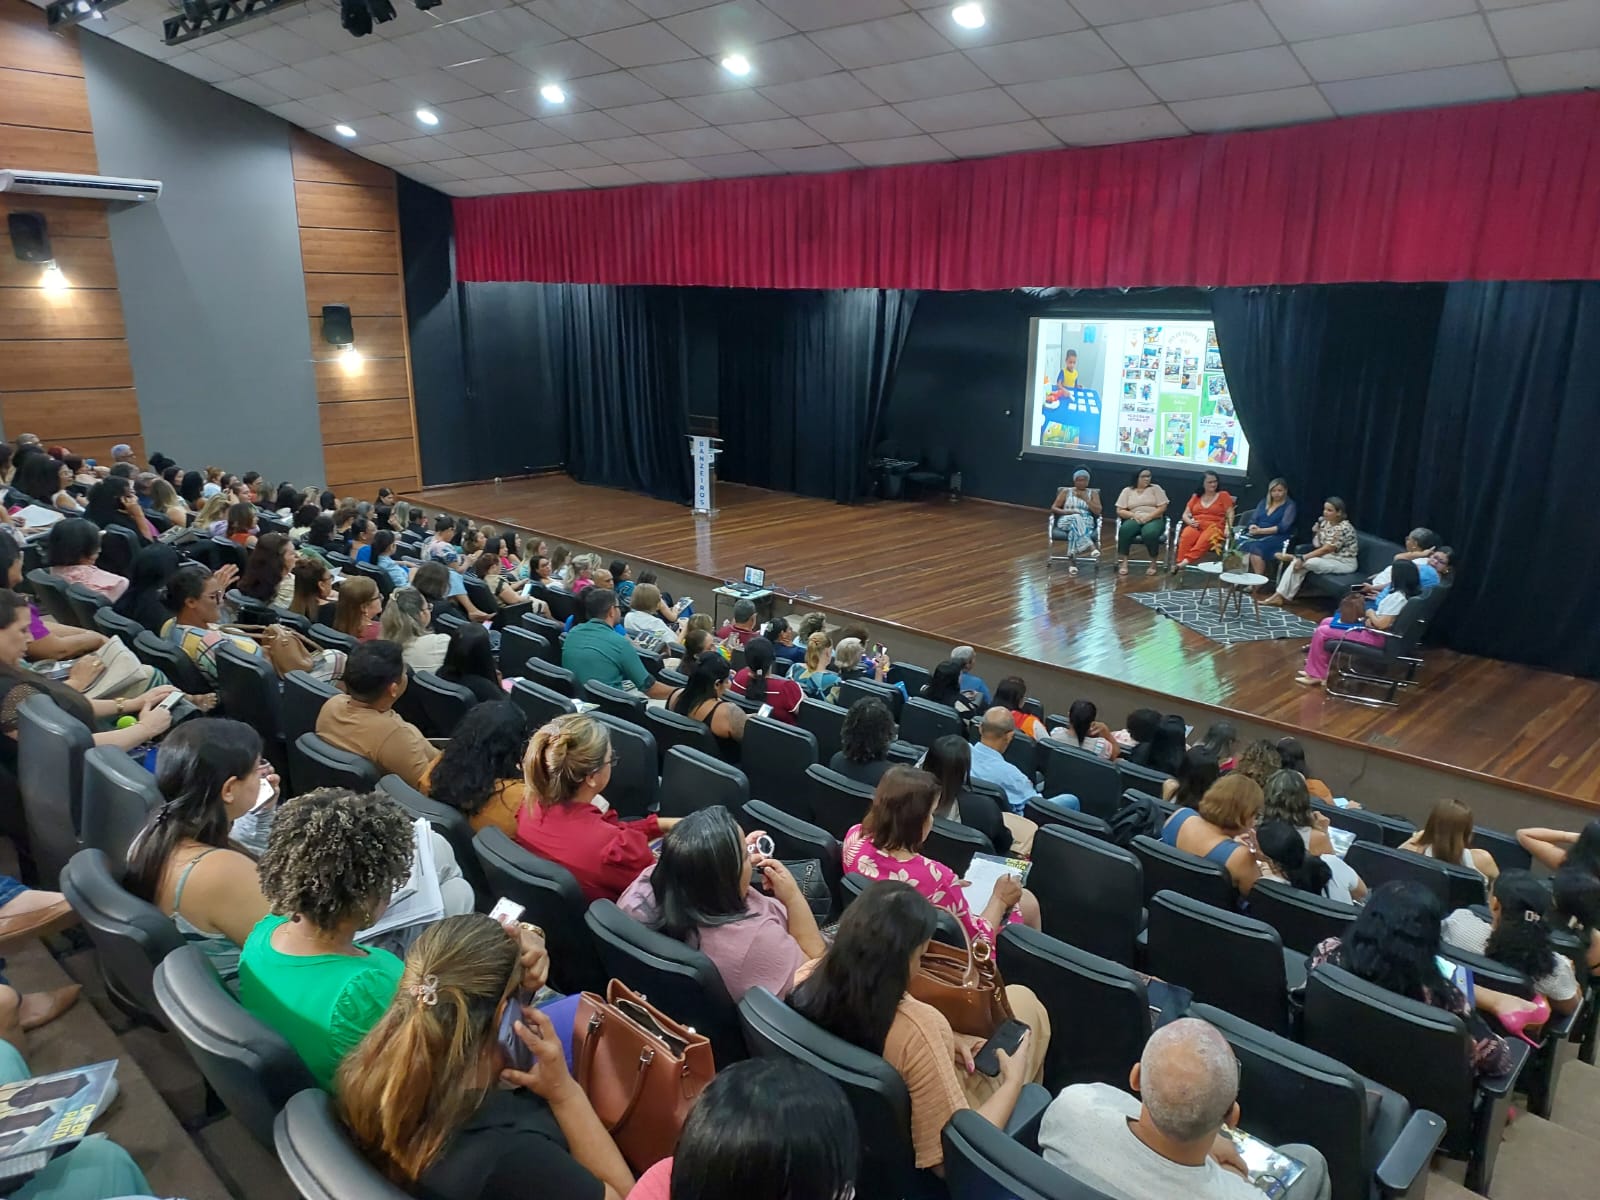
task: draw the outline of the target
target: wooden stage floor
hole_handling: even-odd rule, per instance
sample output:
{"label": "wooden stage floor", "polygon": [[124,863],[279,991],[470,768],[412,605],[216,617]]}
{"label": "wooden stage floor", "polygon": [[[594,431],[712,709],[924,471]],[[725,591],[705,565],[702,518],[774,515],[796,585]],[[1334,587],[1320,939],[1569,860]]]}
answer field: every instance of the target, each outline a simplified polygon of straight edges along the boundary
{"label": "wooden stage floor", "polygon": [[[769,581],[787,591],[810,590],[820,607],[902,625],[931,636],[1105,677],[1400,754],[1449,764],[1549,794],[1600,804],[1600,683],[1438,649],[1429,650],[1425,688],[1393,709],[1375,709],[1334,700],[1292,682],[1303,657],[1289,640],[1220,645],[1128,599],[1126,593],[1160,586],[1137,559],[1127,579],[1107,567],[1069,579],[1064,566],[1046,568],[1038,511],[972,500],[851,506],[720,483],[716,518],[697,521],[685,507],[552,475],[503,483],[435,487],[412,499],[492,523],[536,531],[553,543],[565,538],[714,579],[738,578],[746,562],[765,566]],[[1307,606],[1305,616],[1327,615]]]}

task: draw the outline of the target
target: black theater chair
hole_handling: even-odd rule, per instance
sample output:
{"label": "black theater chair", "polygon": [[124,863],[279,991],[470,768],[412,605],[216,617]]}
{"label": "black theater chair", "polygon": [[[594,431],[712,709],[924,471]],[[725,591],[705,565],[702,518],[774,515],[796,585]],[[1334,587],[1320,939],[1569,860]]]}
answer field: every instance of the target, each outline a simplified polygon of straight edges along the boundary
{"label": "black theater chair", "polygon": [[1040,750],[1038,741],[1027,734],[1017,731],[1013,735],[1008,743],[1003,756],[1005,760],[1020,771],[1031,781],[1035,781],[1039,778],[1040,764]]}
{"label": "black theater chair", "polygon": [[76,625],[75,615],[67,596],[68,583],[43,567],[27,572],[26,581],[43,612],[52,619],[66,625]]}
{"label": "black theater chair", "polygon": [[570,671],[556,663],[551,663],[538,658],[525,661],[525,678],[560,694],[577,699],[579,691],[576,676]]}
{"label": "black theater chair", "polygon": [[807,802],[809,787],[805,775],[806,769],[817,762],[817,739],[808,730],[772,719],[757,716],[747,719],[742,742],[741,767],[749,781],[752,796],[803,818],[810,812]]}
{"label": "black theater chair", "polygon": [[101,609],[111,607],[111,601],[104,595],[84,585],[74,583],[67,586],[65,594],[68,605],[73,617],[73,623],[85,629],[95,629],[94,614]]}
{"label": "black theater chair", "polygon": [[1372,889],[1392,880],[1405,880],[1422,884],[1437,896],[1447,912],[1460,908],[1487,904],[1485,878],[1474,869],[1447,863],[1413,852],[1357,841],[1346,852],[1345,861]]}
{"label": "black theater chair", "polygon": [[850,779],[822,765],[814,765],[805,770],[809,788],[809,808],[813,822],[826,830],[833,836],[842,840],[851,827],[859,823],[868,812],[874,793],[874,789]]}
{"label": "black theater chair", "polygon": [[869,697],[876,698],[883,702],[889,709],[892,716],[898,721],[903,704],[904,698],[898,688],[866,678],[846,679],[840,686],[838,704],[847,711],[858,700]]}
{"label": "black theater chair", "polygon": [[117,880],[114,869],[102,852],[85,848],[76,853],[60,873],[60,887],[95,947],[108,996],[119,1008],[139,1021],[162,1027],[153,984],[153,972],[167,955],[186,944],[173,922],[152,905],[128,893]]}
{"label": "black theater chair", "polygon": [[817,742],[817,762],[826,764],[842,748],[842,728],[847,709],[827,701],[806,697],[800,705],[795,714],[798,725],[812,733]]}
{"label": "black theater chair", "polygon": [[147,630],[140,630],[132,648],[139,660],[162,671],[169,682],[177,686],[188,695],[210,694],[215,687],[204,675],[196,664],[178,647],[171,642]]}
{"label": "black theater chair", "polygon": [[1237,908],[1237,894],[1231,877],[1224,866],[1186,852],[1146,835],[1137,835],[1132,840],[1131,849],[1143,868],[1146,903],[1159,891],[1170,890],[1222,909],[1231,910]]}
{"label": "black theater chair", "polygon": [[530,730],[535,730],[559,716],[574,713],[578,710],[572,698],[528,678],[516,678],[507,696],[525,714]]}
{"label": "black theater chair", "polygon": [[262,736],[264,756],[289,783],[287,744],[283,738],[282,689],[276,673],[265,656],[244,653],[230,641],[225,640],[219,645],[216,657],[217,679],[216,690],[229,717],[250,725]]}
{"label": "black theater chair", "polygon": [[1146,965],[1148,973],[1191,990],[1197,1000],[1216,1005],[1260,1027],[1285,1035],[1291,1031],[1290,990],[1305,983],[1306,955],[1291,951],[1286,954],[1278,932],[1266,923],[1168,891],[1160,891],[1150,900]]}
{"label": "black theater chair", "polygon": [[[970,943],[961,925],[947,908],[936,908],[936,927],[932,940],[957,948],[966,949]],[[843,907],[848,908],[874,881],[850,871],[840,877],[840,895]]]}
{"label": "black theater chair", "polygon": [[545,639],[546,646],[542,656],[553,665],[559,665],[560,655],[560,640],[564,632],[563,622],[539,614],[526,613],[520,619],[518,624]]}
{"label": "black theater chair", "polygon": [[83,762],[94,741],[88,728],[58,707],[49,696],[41,693],[28,697],[18,709],[17,782],[28,841],[39,877],[38,887],[54,889],[67,862],[80,850],[80,838]]}
{"label": "black theater chair", "polygon": [[487,827],[476,834],[472,845],[491,894],[508,898],[525,907],[524,919],[544,929],[550,960],[550,986],[564,993],[591,991],[604,994],[607,978],[584,918],[587,904],[575,878],[566,868],[531,853],[497,828]]}
{"label": "black theater chair", "polygon": [[381,773],[374,764],[362,756],[337,748],[313,733],[306,733],[297,738],[290,748],[291,770],[298,792],[303,793],[322,787],[346,788],[362,794],[376,789]]}
{"label": "black theater chair", "polygon": [[823,878],[834,898],[830,919],[843,910],[843,899],[841,888],[842,866],[842,850],[838,840],[819,827],[759,799],[751,799],[738,816],[746,832],[761,830],[766,832],[774,842],[775,858],[790,863],[811,860],[818,862]]}
{"label": "black theater chair", "polygon": [[1031,1129],[1031,1138],[1012,1137],[971,1108],[956,1111],[941,1133],[944,1155],[944,1175],[951,1200],[1110,1200],[1110,1195],[1046,1162],[1036,1149],[1037,1127]]}
{"label": "black theater chair", "polygon": [[718,757],[718,746],[709,728],[702,722],[659,706],[650,706],[645,711],[644,727],[650,730],[655,738],[662,760],[662,768],[664,773],[666,756],[673,747],[683,746],[713,758]]}
{"label": "black theater chair", "polygon": [[113,870],[120,874],[125,865],[128,849],[152,813],[162,806],[164,798],[156,785],[154,776],[117,747],[90,747],[83,759],[82,844],[105,854]]}
{"label": "black theater chair", "polygon": [[596,705],[599,710],[642,727],[645,723],[644,713],[647,707],[647,699],[643,693],[590,680],[583,685],[582,699]]}
{"label": "black theater chair", "polygon": [[347,570],[347,574],[372,580],[378,588],[382,599],[386,602],[396,587],[393,580],[387,571],[368,562],[354,562]]}
{"label": "black theater chair", "polygon": [[283,677],[281,700],[282,734],[287,744],[292,745],[301,735],[315,731],[317,720],[323,704],[340,693],[333,686],[303,671],[291,671]]}
{"label": "black theater chair", "polygon": [[1252,888],[1249,900],[1251,916],[1277,929],[1285,948],[1307,955],[1314,953],[1318,945],[1331,937],[1342,937],[1360,912],[1359,906],[1308,893],[1280,880],[1261,878]]}
{"label": "black theater chair", "polygon": [[1109,842],[1111,838],[1111,828],[1107,820],[1055,803],[1048,799],[1036,796],[1030,798],[1025,804],[1023,816],[1041,827],[1048,825],[1061,825]]}
{"label": "black theater chair", "polygon": [[427,719],[428,726],[437,731],[437,737],[450,738],[462,720],[478,702],[472,690],[464,685],[445,680],[429,671],[417,671],[411,677],[409,691],[414,690]]}
{"label": "black theater chair", "polygon": [[1501,872],[1517,869],[1527,870],[1532,868],[1532,857],[1529,851],[1520,845],[1514,836],[1480,826],[1475,826],[1472,836],[1472,845],[1489,853]]}
{"label": "black theater chair", "polygon": [[959,876],[964,876],[975,854],[995,854],[994,847],[989,838],[978,830],[955,821],[935,817],[932,829],[921,851],[929,857],[949,867]]}
{"label": "black theater chair", "polygon": [[653,735],[647,728],[599,710],[590,714],[607,727],[615,760],[605,791],[606,799],[622,820],[640,819],[656,808],[660,780],[658,775],[660,758]]}
{"label": "black theater chair", "polygon": [[962,736],[964,732],[963,722],[953,707],[923,699],[914,693],[904,703],[899,721],[899,734],[906,742],[929,748],[938,737],[951,735]]}
{"label": "black theater chair", "polygon": [[1120,757],[1114,764],[1122,780],[1123,789],[1132,788],[1157,796],[1163,795],[1163,786],[1171,777],[1164,772],[1135,764]]}
{"label": "black theater chair", "polygon": [[103,570],[125,576],[129,574],[133,559],[139,548],[139,539],[133,530],[114,525],[103,528],[100,552],[95,564]]}
{"label": "black theater chair", "polygon": [[131,650],[135,641],[144,628],[139,622],[116,612],[110,608],[100,608],[93,614],[94,628],[108,637],[118,637]]}
{"label": "black theater chair", "polygon": [[526,663],[531,659],[548,659],[548,644],[542,636],[519,624],[507,626],[502,629],[498,660],[498,666],[502,677],[512,679],[522,677],[526,672]]}
{"label": "black theater chair", "polygon": [[1078,798],[1082,812],[1109,821],[1120,808],[1124,784],[1114,764],[1075,747],[1069,747],[1051,738],[1046,738],[1039,744],[1038,752],[1043,778],[1041,794],[1048,796],[1071,794]]}
{"label": "black theater chair", "polygon": [[312,624],[306,634],[313,642],[325,649],[340,651],[348,655],[354,651],[358,643],[358,639],[319,622]]}
{"label": "black theater chair", "polygon": [[658,793],[660,815],[666,817],[682,817],[700,809],[721,805],[736,814],[750,798],[749,783],[740,769],[714,756],[685,745],[669,747],[665,754]]}
{"label": "black theater chair", "polygon": [[1405,822],[1404,835],[1393,841],[1396,832],[1391,832],[1391,819],[1385,819],[1381,815],[1365,809],[1345,809],[1313,799],[1312,806],[1314,811],[1326,817],[1331,826],[1354,834],[1358,840],[1380,845],[1400,846],[1415,831]]}
{"label": "black theater chair", "polygon": [[1129,851],[1097,837],[1057,824],[1041,827],[1034,843],[1027,885],[1040,904],[1042,928],[1054,937],[1129,967],[1135,962],[1137,936],[1143,926],[1143,872],[1138,858]]}
{"label": "black theater chair", "polygon": [[280,1163],[303,1200],[407,1200],[411,1194],[398,1188],[376,1169],[350,1141],[342,1122],[335,1115],[329,1095],[315,1086],[292,1096],[273,1122],[274,1141]]}
{"label": "black theater chair", "polygon": [[480,911],[487,911],[496,898],[490,894],[473,846],[474,832],[467,818],[458,809],[423,795],[396,775],[388,774],[378,781],[377,789],[401,806],[411,817],[427,820],[431,828],[448,842],[462,874],[473,886]]}

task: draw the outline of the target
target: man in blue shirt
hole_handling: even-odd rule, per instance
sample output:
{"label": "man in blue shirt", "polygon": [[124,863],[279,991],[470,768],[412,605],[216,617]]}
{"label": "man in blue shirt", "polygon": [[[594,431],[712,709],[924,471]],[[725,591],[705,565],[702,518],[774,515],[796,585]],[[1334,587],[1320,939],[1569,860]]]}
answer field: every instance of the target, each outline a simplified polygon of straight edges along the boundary
{"label": "man in blue shirt", "polygon": [[[1453,550],[1449,547],[1439,547],[1436,533],[1424,527],[1419,527],[1408,534],[1403,552],[1395,556],[1396,561],[1403,559],[1413,560],[1418,570],[1423,596],[1439,585],[1441,575],[1449,572]],[[1367,598],[1368,609],[1375,608],[1390,592],[1391,569],[1387,567],[1359,588]]]}
{"label": "man in blue shirt", "polygon": [[[994,706],[985,712],[980,725],[980,741],[971,747],[971,777],[1002,788],[1012,813],[1021,814],[1028,800],[1037,797],[1039,793],[1032,780],[1003,756],[1016,734],[1014,720],[1009,710]],[[1080,807],[1078,798],[1068,793],[1050,798],[1052,803],[1076,810]]]}
{"label": "man in blue shirt", "polygon": [[984,681],[973,672],[975,660],[975,650],[970,646],[963,645],[952,649],[950,657],[960,665],[961,673],[959,685],[962,691],[970,691],[978,694],[980,706],[987,708],[991,703],[991,695]]}

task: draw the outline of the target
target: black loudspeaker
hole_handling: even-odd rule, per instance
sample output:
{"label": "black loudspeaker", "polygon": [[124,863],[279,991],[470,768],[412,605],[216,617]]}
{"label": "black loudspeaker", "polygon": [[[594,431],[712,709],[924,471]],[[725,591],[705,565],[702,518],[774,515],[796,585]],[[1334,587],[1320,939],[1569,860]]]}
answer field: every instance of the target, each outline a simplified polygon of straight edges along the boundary
{"label": "black loudspeaker", "polygon": [[43,264],[53,261],[53,256],[44,215],[34,212],[13,212],[8,215],[9,233],[15,255],[20,261]]}
{"label": "black loudspeaker", "polygon": [[323,337],[327,343],[338,346],[348,346],[354,343],[352,320],[349,306],[341,304],[329,304],[322,307]]}

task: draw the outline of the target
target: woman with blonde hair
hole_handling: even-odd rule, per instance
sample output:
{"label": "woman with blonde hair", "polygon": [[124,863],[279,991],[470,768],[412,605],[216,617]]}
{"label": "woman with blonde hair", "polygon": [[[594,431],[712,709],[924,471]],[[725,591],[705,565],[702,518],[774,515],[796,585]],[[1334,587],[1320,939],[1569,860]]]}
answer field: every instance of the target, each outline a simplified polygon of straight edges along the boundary
{"label": "woman with blonde hair", "polygon": [[332,625],[335,630],[361,640],[377,640],[380,635],[378,616],[384,605],[378,586],[372,579],[361,576],[350,576],[343,580],[337,598]]}
{"label": "woman with blonde hair", "polygon": [[1422,829],[1401,845],[1400,849],[1424,855],[1445,863],[1473,868],[1491,882],[1499,875],[1499,869],[1490,852],[1473,847],[1474,818],[1471,809],[1458,801],[1447,798],[1439,801],[1430,812]]}
{"label": "woman with blonde hair", "polygon": [[400,645],[407,666],[415,670],[438,671],[443,665],[449,644],[449,635],[429,632],[431,605],[427,598],[413,587],[396,588],[381,615],[379,626],[379,638]]}
{"label": "woman with blonde hair", "polygon": [[[634,1180],[616,1145],[567,1068],[557,1021],[571,1022],[570,1012],[552,1013],[525,1003],[526,972],[520,968],[517,928],[503,928],[484,914],[448,917],[425,930],[411,946],[389,1008],[341,1064],[335,1081],[338,1111],[356,1146],[386,1176],[415,1195],[492,1199],[526,1196],[533,1179],[552,1195],[583,1200],[622,1200]],[[497,1036],[507,1007],[521,1008],[512,1032],[530,1060],[526,1070],[514,1066]]]}
{"label": "woman with blonde hair", "polygon": [[574,875],[587,901],[604,898],[614,901],[655,858],[649,843],[677,824],[675,819],[648,815],[637,821],[623,822],[602,798],[616,760],[606,726],[588,715],[568,713],[536,730],[523,761],[527,798],[517,818],[516,841],[534,853],[564,867]]}
{"label": "woman with blonde hair", "polygon": [[218,492],[206,500],[190,524],[190,528],[209,534],[210,527],[220,521],[226,522],[228,510],[233,502],[232,496],[224,492]]}
{"label": "woman with blonde hair", "polygon": [[186,510],[181,502],[173,485],[164,478],[158,476],[151,484],[151,510],[165,517],[170,524],[179,528],[186,528],[187,521]]}
{"label": "woman with blonde hair", "polygon": [[833,658],[833,650],[831,640],[826,632],[818,631],[808,637],[803,669],[797,672],[791,672],[791,678],[799,684],[805,696],[815,699],[823,699],[832,702],[836,700],[842,679],[838,673],[831,669]]}
{"label": "woman with blonde hair", "polygon": [[1247,895],[1260,875],[1250,836],[1263,803],[1263,790],[1251,778],[1235,772],[1220,779],[1205,792],[1197,808],[1181,807],[1167,821],[1161,832],[1161,840],[1170,846],[1224,867],[1239,892]]}

